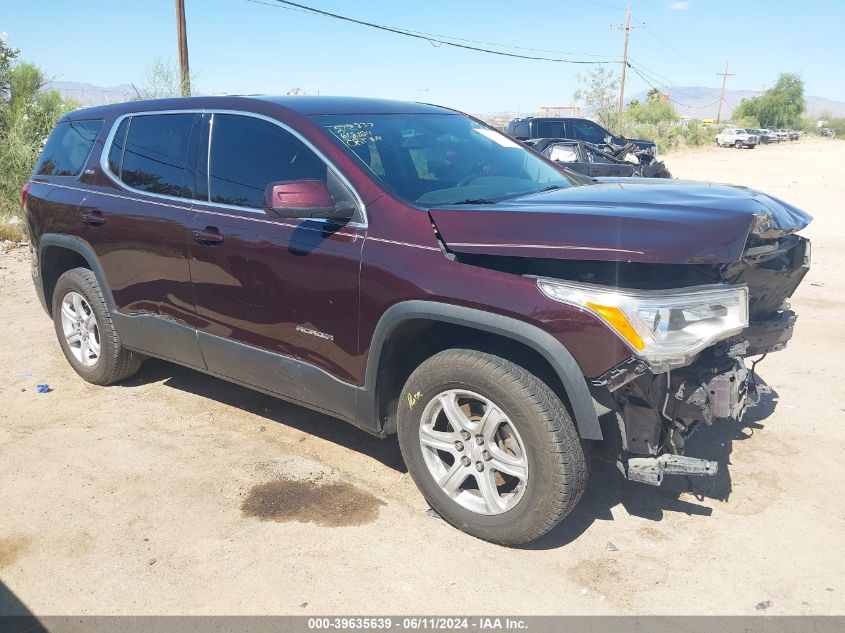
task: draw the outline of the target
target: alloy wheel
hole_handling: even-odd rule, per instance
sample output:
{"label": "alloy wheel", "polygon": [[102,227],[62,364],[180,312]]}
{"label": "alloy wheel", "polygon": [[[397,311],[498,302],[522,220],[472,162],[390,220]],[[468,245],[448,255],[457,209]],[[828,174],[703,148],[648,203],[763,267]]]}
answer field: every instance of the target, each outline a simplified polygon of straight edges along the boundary
{"label": "alloy wheel", "polygon": [[529,464],[525,446],[516,427],[504,411],[490,399],[466,390],[454,389],[440,393],[431,400],[422,414],[419,429],[419,439],[424,460],[430,474],[443,492],[462,507],[479,514],[490,515],[502,514],[513,508],[525,493],[529,476]]}
{"label": "alloy wheel", "polygon": [[99,327],[93,310],[88,302],[81,294],[71,291],[64,296],[61,305],[61,321],[63,334],[70,350],[76,360],[86,367],[93,367],[99,360],[101,349]]}

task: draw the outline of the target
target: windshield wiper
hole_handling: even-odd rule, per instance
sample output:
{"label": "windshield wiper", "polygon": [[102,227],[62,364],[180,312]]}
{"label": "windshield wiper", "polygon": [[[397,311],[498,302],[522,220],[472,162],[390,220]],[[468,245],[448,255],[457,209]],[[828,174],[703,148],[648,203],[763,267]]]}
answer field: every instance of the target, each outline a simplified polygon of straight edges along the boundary
{"label": "windshield wiper", "polygon": [[475,199],[467,199],[457,202],[449,203],[449,205],[459,205],[488,204],[495,204],[496,201],[488,199],[479,198]]}
{"label": "windshield wiper", "polygon": [[566,187],[559,185],[551,185],[544,188],[538,190],[532,193],[538,193],[556,190],[566,188]]}

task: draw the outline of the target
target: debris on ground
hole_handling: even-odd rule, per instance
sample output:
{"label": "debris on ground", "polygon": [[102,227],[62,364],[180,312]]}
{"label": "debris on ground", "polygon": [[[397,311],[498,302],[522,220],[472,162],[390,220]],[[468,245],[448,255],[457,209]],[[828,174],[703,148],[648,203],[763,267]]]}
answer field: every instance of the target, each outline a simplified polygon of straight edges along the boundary
{"label": "debris on ground", "polygon": [[51,387],[48,384],[44,383],[42,384],[38,384],[36,388],[37,392],[37,393],[41,394],[48,393],[52,391]]}
{"label": "debris on ground", "polygon": [[425,513],[428,517],[437,519],[441,518],[439,514],[434,510],[430,508]]}
{"label": "debris on ground", "polygon": [[154,558],[150,558],[147,562],[147,564],[151,566],[151,565],[155,564],[157,559],[153,557]]}
{"label": "debris on ground", "polygon": [[608,541],[607,544],[606,549],[609,551],[614,551],[612,552],[619,551],[619,550],[612,542]]}
{"label": "debris on ground", "polygon": [[769,600],[765,600],[757,604],[755,607],[758,611],[766,610],[774,606],[773,602]]}

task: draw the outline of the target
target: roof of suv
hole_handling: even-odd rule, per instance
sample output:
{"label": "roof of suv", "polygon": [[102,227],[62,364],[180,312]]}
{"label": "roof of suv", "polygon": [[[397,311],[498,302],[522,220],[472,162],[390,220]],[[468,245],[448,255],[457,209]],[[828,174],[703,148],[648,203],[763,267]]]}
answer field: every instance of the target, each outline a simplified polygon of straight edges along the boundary
{"label": "roof of suv", "polygon": [[327,114],[446,114],[456,112],[444,107],[421,103],[382,99],[353,97],[316,96],[228,95],[226,96],[211,96],[135,101],[86,108],[70,113],[63,118],[76,119],[152,110],[174,110],[198,108],[207,109],[245,109],[252,105],[269,103],[304,116]]}

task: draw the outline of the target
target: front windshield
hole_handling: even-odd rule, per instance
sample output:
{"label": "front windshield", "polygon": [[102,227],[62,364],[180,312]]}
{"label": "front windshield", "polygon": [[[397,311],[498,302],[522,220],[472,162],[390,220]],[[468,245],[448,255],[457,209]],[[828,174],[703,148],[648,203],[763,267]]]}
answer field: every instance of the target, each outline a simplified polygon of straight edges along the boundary
{"label": "front windshield", "polygon": [[373,114],[369,115],[321,115],[311,117],[394,193],[405,201],[425,207],[455,204],[487,204],[510,198],[556,188],[570,187],[572,183],[561,171],[535,155],[517,142],[495,130],[459,114]]}

